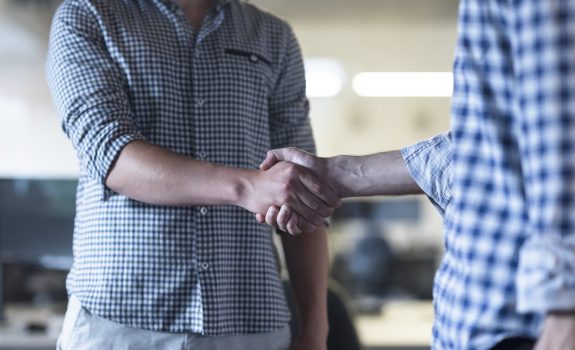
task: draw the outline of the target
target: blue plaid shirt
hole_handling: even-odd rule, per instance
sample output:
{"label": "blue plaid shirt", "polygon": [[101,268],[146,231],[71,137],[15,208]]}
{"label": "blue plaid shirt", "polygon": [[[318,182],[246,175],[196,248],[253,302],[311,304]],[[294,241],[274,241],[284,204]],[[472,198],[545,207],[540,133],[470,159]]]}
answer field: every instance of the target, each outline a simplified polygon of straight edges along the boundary
{"label": "blue plaid shirt", "polygon": [[530,0],[514,1],[486,0],[464,0],[460,2],[459,35],[454,67],[455,86],[452,104],[452,131],[401,150],[412,175],[441,211],[445,220],[445,256],[435,279],[434,300],[436,318],[433,333],[433,349],[488,349],[503,338],[515,336],[538,337],[545,314],[551,310],[575,310],[575,153],[575,2]]}
{"label": "blue plaid shirt", "polygon": [[433,333],[433,349],[488,349],[503,338],[515,336],[538,337],[545,314],[551,310],[575,310],[575,1],[511,0],[462,0],[460,4],[459,36],[454,67],[455,87],[452,105],[452,132],[404,149],[403,155],[412,175],[443,213],[445,224],[445,256],[435,279],[434,300],[436,317]]}
{"label": "blue plaid shirt", "polygon": [[145,204],[113,192],[105,186],[105,179],[116,157],[128,142],[142,139],[188,157],[238,168],[257,169],[268,149],[295,145],[313,152],[314,145],[308,114],[303,63],[298,44],[289,25],[249,4],[235,0],[218,0],[198,31],[194,30],[180,7],[172,0],[65,0],[56,13],[52,29],[47,69],[48,80],[66,133],[77,152],[80,170],[74,237],[74,263],[68,278],[68,290],[93,314],[116,322],[143,329],[174,332],[195,332],[213,336],[218,335],[268,332],[286,325],[290,318],[276,264],[271,229],[256,222],[252,213],[235,206],[168,207]]}

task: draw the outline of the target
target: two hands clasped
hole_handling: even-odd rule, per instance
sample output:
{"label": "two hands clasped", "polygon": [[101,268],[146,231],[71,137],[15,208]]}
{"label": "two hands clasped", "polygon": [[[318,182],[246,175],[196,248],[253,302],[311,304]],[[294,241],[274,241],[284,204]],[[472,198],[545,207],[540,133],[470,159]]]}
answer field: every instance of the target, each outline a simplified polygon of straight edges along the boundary
{"label": "two hands clasped", "polygon": [[341,202],[335,182],[328,177],[327,166],[325,160],[295,148],[284,148],[269,151],[265,159],[261,164],[262,176],[273,176],[283,184],[281,193],[277,193],[276,205],[272,205],[267,208],[260,208],[256,211],[256,218],[259,223],[265,223],[282,231],[295,235],[304,232],[313,232],[329,218]]}

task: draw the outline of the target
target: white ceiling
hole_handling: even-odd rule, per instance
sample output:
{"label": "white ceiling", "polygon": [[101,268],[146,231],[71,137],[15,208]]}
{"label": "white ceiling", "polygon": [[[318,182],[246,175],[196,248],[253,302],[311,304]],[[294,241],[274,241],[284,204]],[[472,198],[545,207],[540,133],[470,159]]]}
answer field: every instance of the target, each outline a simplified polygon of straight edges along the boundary
{"label": "white ceiling", "polygon": [[[291,21],[299,20],[325,22],[339,21],[344,22],[351,20],[359,21],[378,20],[397,20],[408,21],[414,18],[418,21],[433,20],[452,20],[456,17],[458,0],[305,0],[248,0]],[[62,0],[0,0],[0,57],[4,61],[10,61],[40,57],[45,49],[52,13]]]}
{"label": "white ceiling", "polygon": [[425,16],[436,18],[440,17],[455,18],[457,14],[458,0],[352,0],[249,0],[251,2],[259,5],[281,15],[292,17],[311,17],[340,16],[340,17],[364,15],[365,16],[416,16],[420,17]]}
{"label": "white ceiling", "polygon": [[[304,17],[311,16],[329,16],[336,15],[343,16],[351,14],[356,15],[361,14],[365,15],[386,13],[406,15],[448,16],[453,18],[457,12],[458,0],[342,0],[243,0],[257,4],[281,15]],[[13,8],[25,9],[31,11],[50,14],[61,0],[0,0],[0,13],[4,5]]]}

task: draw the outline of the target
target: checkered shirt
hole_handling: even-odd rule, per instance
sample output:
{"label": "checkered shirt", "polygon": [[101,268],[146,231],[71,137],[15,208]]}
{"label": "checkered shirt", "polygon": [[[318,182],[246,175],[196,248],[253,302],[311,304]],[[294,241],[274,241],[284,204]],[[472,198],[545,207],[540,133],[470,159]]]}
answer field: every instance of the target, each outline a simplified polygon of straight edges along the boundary
{"label": "checkered shirt", "polygon": [[455,89],[452,104],[452,132],[404,149],[403,155],[413,176],[445,214],[445,255],[435,280],[434,292],[436,317],[433,332],[433,349],[489,349],[502,338],[516,336],[538,337],[544,316],[549,310],[575,310],[575,1],[509,0],[461,0],[460,5],[459,37],[454,67]]}
{"label": "checkered shirt", "polygon": [[234,206],[170,207],[145,204],[113,192],[105,186],[105,178],[122,148],[131,141],[144,140],[186,156],[239,168],[257,168],[269,149],[295,145],[313,152],[314,146],[308,115],[303,64],[298,44],[289,26],[282,21],[248,4],[233,0],[219,0],[196,33],[175,0],[65,0],[57,12],[53,22],[47,66],[48,81],[66,133],[76,150],[80,163],[80,169],[74,237],[74,263],[67,282],[68,290],[93,314],[115,322],[147,330],[202,333],[210,336],[267,332],[285,326],[290,317],[276,268],[271,229],[257,223],[250,212]]}

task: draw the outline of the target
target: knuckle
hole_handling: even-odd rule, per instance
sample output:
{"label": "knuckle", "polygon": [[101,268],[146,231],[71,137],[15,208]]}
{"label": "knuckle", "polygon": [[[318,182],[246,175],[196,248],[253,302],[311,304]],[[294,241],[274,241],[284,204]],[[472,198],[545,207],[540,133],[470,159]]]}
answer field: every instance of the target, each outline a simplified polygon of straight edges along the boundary
{"label": "knuckle", "polygon": [[280,196],[280,201],[283,203],[288,203],[290,200],[289,190],[286,189],[286,192],[282,193]]}
{"label": "knuckle", "polygon": [[292,176],[296,174],[298,169],[297,168],[295,164],[290,163],[286,165],[286,172],[291,176]]}
{"label": "knuckle", "polygon": [[312,201],[310,204],[310,208],[314,210],[315,211],[320,211],[321,207],[320,209],[320,204],[316,201]]}

